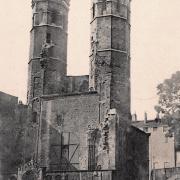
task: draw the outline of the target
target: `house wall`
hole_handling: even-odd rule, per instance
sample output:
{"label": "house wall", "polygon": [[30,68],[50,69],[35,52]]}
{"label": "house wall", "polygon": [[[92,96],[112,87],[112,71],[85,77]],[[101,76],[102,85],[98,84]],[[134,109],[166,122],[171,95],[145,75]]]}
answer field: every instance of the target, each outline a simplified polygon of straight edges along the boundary
{"label": "house wall", "polygon": [[133,125],[138,128],[146,132],[151,134],[149,142],[149,147],[150,167],[150,171],[153,169],[160,169],[166,167],[166,168],[170,168],[175,167],[176,160],[177,158],[177,163],[179,162],[178,158],[178,154],[179,153],[175,154],[176,150],[175,147],[175,137],[173,133],[172,137],[167,135],[170,127],[166,124],[164,124],[161,122],[153,120],[154,121],[149,121],[143,122],[145,121],[139,121],[133,122]]}
{"label": "house wall", "polygon": [[149,151],[150,157],[151,169],[160,169],[166,167],[166,168],[170,168],[175,167],[175,151],[174,136],[172,137],[166,137],[167,130],[167,126],[162,127],[162,126],[160,127],[149,128],[148,133],[151,133],[150,140],[150,147]]}

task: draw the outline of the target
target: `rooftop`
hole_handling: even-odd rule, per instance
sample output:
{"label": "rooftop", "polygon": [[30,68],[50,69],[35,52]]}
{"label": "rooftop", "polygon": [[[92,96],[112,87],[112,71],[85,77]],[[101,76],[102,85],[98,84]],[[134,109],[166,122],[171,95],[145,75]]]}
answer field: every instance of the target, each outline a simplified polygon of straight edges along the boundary
{"label": "rooftop", "polygon": [[162,119],[157,119],[157,118],[153,120],[149,120],[143,121],[145,120],[137,121],[132,121],[132,125],[139,128],[147,127],[151,128],[156,127],[161,127],[168,126],[167,122],[160,120]]}

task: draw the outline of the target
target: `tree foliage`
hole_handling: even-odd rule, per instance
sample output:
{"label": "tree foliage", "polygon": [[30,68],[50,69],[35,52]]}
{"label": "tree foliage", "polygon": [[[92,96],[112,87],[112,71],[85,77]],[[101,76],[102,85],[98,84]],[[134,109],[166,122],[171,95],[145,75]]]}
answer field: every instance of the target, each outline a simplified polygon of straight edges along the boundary
{"label": "tree foliage", "polygon": [[[164,82],[158,85],[157,88],[157,93],[159,97],[158,105],[156,107],[155,105],[155,110],[159,113],[163,114],[162,115],[161,119],[169,124],[171,128],[170,129],[170,135],[173,131],[174,132],[176,136],[177,134],[179,137],[180,133],[180,71],[177,71],[176,73],[171,76],[171,78],[164,80]],[[180,138],[179,141],[180,143]]]}
{"label": "tree foliage", "polygon": [[159,97],[159,101],[157,106],[155,106],[155,110],[159,113],[162,113],[163,117],[167,119],[167,118],[174,119],[179,119],[180,105],[180,71],[177,72],[170,77],[172,78],[164,80],[164,82],[158,85],[157,88],[158,92],[157,93]]}

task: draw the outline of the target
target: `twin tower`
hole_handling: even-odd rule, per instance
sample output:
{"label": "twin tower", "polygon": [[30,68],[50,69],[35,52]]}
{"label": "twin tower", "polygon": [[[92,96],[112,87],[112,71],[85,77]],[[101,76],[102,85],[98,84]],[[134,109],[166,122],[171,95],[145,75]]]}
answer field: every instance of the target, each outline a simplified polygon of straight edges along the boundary
{"label": "twin tower", "polygon": [[[90,71],[89,76],[71,77],[67,76],[67,50],[68,28],[68,15],[70,3],[70,0],[33,0],[32,3],[33,14],[32,23],[30,49],[30,53],[28,71],[28,94],[27,100],[30,107],[39,96],[58,94],[63,95],[73,93],[94,91],[98,91],[102,109],[102,114],[106,114],[109,109],[115,108],[123,121],[130,119],[130,0],[91,0],[91,30],[90,41],[91,45],[90,54]],[[81,85],[81,89],[77,87]]]}
{"label": "twin tower", "polygon": [[144,180],[148,179],[148,135],[130,125],[130,27],[130,0],[91,0],[91,32],[90,39],[91,47],[89,57],[90,73],[86,76],[67,76],[67,58],[68,16],[70,0],[33,0],[32,4],[33,14],[33,20],[31,34],[28,83],[28,98],[27,98],[30,116],[27,117],[32,120],[33,124],[27,133],[30,137],[27,142],[29,144],[26,154],[32,158],[43,169],[42,174],[48,179],[73,179],[120,180]]}

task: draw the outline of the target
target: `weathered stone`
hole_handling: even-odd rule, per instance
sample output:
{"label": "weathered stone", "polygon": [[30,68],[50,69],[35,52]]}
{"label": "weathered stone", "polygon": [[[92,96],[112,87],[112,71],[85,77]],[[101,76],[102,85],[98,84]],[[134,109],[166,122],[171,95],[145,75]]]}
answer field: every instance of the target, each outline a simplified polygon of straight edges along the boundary
{"label": "weathered stone", "polygon": [[[40,152],[42,161],[41,162],[42,166],[46,166],[51,169],[53,168],[52,164],[54,163],[61,164],[61,159],[55,158],[55,159],[51,156],[48,155],[52,151],[53,145],[59,145],[63,144],[59,141],[63,133],[64,137],[68,134],[67,141],[64,140],[65,145],[73,144],[78,146],[77,153],[72,161],[74,160],[76,164],[75,168],[80,169],[88,169],[88,162],[87,160],[88,156],[87,135],[88,125],[96,127],[98,123],[98,116],[99,108],[98,95],[95,93],[84,93],[80,94],[73,94],[65,96],[54,97],[48,96],[50,97],[43,97],[42,101],[41,134]],[[63,114],[63,125],[62,129],[58,129],[57,118],[57,114]],[[69,151],[73,151],[73,146],[70,145],[71,150]],[[71,157],[66,160],[69,161]],[[78,158],[77,156],[78,153]],[[61,158],[63,157],[58,157]],[[56,168],[58,167],[53,167]]]}
{"label": "weathered stone", "polygon": [[91,33],[91,38],[92,42],[91,47],[92,53],[90,57],[90,81],[89,86],[93,88],[99,92],[101,99],[104,103],[102,106],[103,115],[101,120],[103,120],[105,115],[109,109],[116,108],[122,121],[130,121],[130,21],[129,17],[130,11],[130,1],[126,0],[122,2],[118,0],[116,1],[100,1],[92,0],[92,4],[93,6],[92,10]]}
{"label": "weathered stone", "polygon": [[[36,97],[40,96],[44,94],[51,94],[60,93],[64,91],[64,79],[66,75],[67,71],[67,30],[68,14],[69,2],[68,0],[58,1],[42,1],[34,0],[32,8],[33,8],[33,20],[31,33],[30,52],[29,62],[28,77],[28,103],[31,103],[32,99]],[[34,81],[39,78],[38,82]],[[46,62],[45,62],[44,58],[46,58]]]}
{"label": "weathered stone", "polygon": [[[92,0],[91,44],[90,67],[90,76],[67,76],[67,26],[68,18],[69,0],[33,0],[32,6],[33,10],[33,26],[31,32],[30,57],[28,75],[28,126],[28,142],[31,146],[26,152],[42,169],[43,178],[56,178],[71,179],[75,177],[79,180],[81,179],[114,180],[148,180],[148,137],[145,133],[130,126],[130,23],[130,0]],[[52,171],[61,172],[56,176],[52,175]],[[25,172],[26,179],[28,172]]]}

